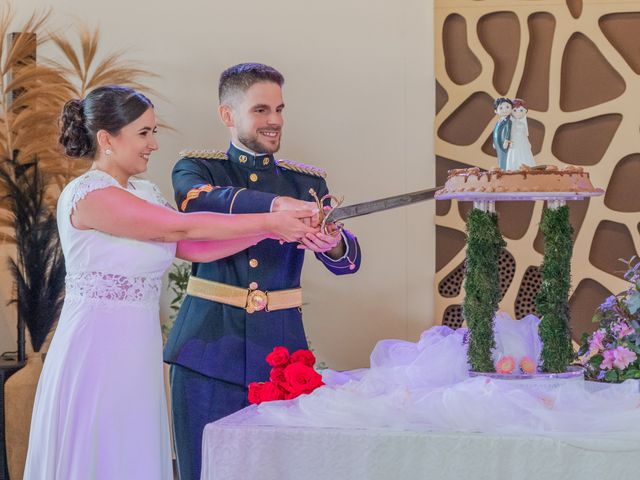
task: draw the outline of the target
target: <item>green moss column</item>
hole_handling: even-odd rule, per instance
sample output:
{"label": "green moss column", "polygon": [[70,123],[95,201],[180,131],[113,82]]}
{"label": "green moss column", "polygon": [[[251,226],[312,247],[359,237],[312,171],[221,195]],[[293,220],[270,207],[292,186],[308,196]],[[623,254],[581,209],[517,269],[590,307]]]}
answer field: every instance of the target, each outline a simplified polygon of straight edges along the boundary
{"label": "green moss column", "polygon": [[497,215],[488,208],[485,202],[480,202],[481,208],[474,207],[470,212],[467,219],[467,244],[465,278],[464,286],[465,290],[465,298],[463,304],[463,314],[469,329],[469,339],[468,358],[472,371],[483,372],[495,372],[491,352],[495,345],[493,334],[493,317],[498,308],[500,297],[499,259],[502,249],[506,244],[499,230]]}
{"label": "green moss column", "polygon": [[536,306],[541,319],[539,327],[540,338],[543,343],[543,349],[541,355],[543,371],[556,373],[565,371],[572,360],[573,354],[569,322],[570,318],[568,301],[570,286],[570,267],[573,247],[572,238],[573,230],[569,222],[569,209],[563,202],[549,202],[549,208],[544,209],[540,228],[544,235],[544,259],[541,267],[542,281],[540,289],[536,299]]}

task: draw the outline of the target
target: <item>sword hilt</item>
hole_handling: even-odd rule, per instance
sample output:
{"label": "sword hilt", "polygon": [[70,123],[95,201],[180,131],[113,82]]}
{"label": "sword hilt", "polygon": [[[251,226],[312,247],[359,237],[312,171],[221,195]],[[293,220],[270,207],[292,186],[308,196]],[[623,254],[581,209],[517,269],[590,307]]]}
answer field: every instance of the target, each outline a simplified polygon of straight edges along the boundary
{"label": "sword hilt", "polygon": [[[330,217],[332,211],[343,203],[344,198],[339,199],[333,195],[327,194],[320,198],[318,198],[317,194],[313,188],[309,188],[309,193],[314,199],[318,207],[319,212],[320,228],[323,233],[334,236],[340,233],[343,227],[343,224],[338,222],[333,222],[327,221]],[[337,227],[335,231],[329,231],[329,227],[332,224]],[[325,210],[324,201],[329,200],[328,210]]]}

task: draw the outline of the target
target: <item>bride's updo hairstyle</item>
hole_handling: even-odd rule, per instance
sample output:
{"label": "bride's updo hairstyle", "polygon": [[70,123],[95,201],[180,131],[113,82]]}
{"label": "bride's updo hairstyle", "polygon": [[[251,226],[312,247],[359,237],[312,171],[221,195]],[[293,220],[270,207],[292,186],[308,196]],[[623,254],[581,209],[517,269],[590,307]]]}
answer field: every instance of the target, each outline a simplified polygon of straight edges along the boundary
{"label": "bride's updo hairstyle", "polygon": [[87,95],[84,100],[72,99],[66,103],[61,114],[59,143],[63,146],[66,154],[71,157],[81,157],[94,158],[97,150],[97,144],[96,135],[99,130],[104,130],[115,136],[119,133],[122,128],[138,118],[148,109],[153,107],[151,101],[139,92],[127,87],[113,85],[96,88]]}

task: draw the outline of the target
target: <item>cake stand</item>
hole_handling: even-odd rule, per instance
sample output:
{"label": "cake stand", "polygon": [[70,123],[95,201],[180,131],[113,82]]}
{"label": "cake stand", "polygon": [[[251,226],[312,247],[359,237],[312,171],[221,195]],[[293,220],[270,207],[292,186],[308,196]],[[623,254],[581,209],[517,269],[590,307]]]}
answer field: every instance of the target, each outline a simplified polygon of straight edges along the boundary
{"label": "cake stand", "polygon": [[[449,192],[437,195],[435,200],[473,201],[473,207],[467,219],[467,252],[465,268],[463,315],[469,328],[469,351],[470,376],[486,376],[496,380],[508,380],[533,386],[543,383],[548,387],[567,381],[583,381],[583,373],[581,367],[568,367],[574,357],[569,326],[569,315],[570,263],[572,251],[572,228],[569,222],[567,200],[577,200],[602,195],[605,190],[595,189],[594,191],[576,192]],[[493,320],[500,298],[498,259],[506,244],[500,232],[495,207],[495,201],[540,201],[546,201],[541,224],[545,244],[541,287],[536,300],[537,309],[541,317],[539,332],[543,345],[541,356],[541,366],[544,371],[531,374],[496,374],[492,358],[492,350],[495,346],[493,334]]]}

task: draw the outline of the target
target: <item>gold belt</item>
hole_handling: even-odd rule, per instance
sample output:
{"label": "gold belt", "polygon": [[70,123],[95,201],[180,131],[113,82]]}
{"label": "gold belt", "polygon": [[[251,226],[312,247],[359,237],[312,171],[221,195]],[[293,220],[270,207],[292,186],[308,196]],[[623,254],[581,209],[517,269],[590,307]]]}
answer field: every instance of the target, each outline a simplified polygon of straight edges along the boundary
{"label": "gold belt", "polygon": [[189,295],[245,309],[249,313],[262,310],[271,311],[299,307],[302,305],[302,288],[273,291],[267,292],[259,290],[251,290],[191,276],[189,279],[186,291]]}

